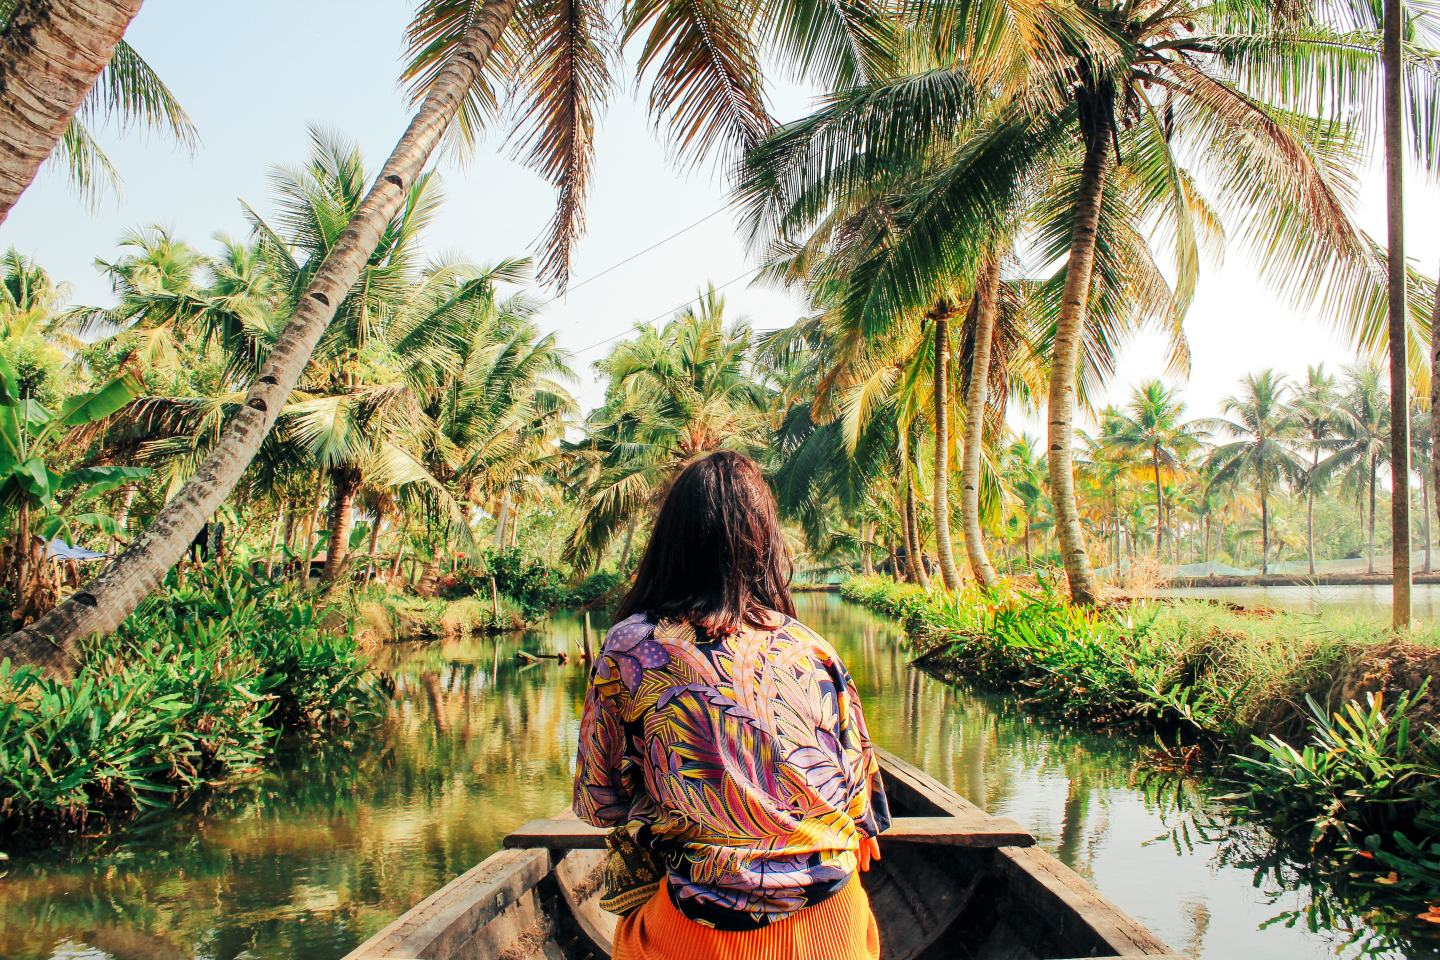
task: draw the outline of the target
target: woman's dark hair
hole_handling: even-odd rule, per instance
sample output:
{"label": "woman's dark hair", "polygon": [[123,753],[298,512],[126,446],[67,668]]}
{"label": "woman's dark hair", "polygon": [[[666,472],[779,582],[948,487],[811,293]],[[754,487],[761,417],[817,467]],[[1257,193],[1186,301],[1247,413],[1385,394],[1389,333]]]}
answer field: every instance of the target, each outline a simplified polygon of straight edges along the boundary
{"label": "woman's dark hair", "polygon": [[793,567],[782,537],[775,500],[758,465],[749,457],[730,451],[716,451],[693,461],[678,474],[666,492],[633,586],[619,606],[618,620],[643,612],[652,619],[671,618],[688,620],[710,636],[726,636],[739,630],[743,624],[765,627],[767,609],[794,617],[795,611],[789,587]]}

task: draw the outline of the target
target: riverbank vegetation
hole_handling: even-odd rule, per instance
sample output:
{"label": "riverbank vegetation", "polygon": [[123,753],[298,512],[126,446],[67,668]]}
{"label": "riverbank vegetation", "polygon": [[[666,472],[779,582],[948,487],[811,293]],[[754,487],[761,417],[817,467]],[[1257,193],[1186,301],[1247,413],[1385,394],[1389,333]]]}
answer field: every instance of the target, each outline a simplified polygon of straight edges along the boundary
{"label": "riverbank vegetation", "polygon": [[56,830],[100,834],[114,821],[141,810],[172,805],[219,779],[243,775],[266,763],[281,732],[330,737],[360,723],[377,707],[366,662],[351,633],[325,629],[321,605],[257,576],[211,568],[146,600],[115,634],[90,644],[72,679],[60,682],[29,666],[0,665],[0,839],[7,846],[52,835]]}
{"label": "riverbank vegetation", "polygon": [[1028,706],[1071,720],[1120,728],[1157,737],[1156,767],[1189,773],[1202,770],[1222,781],[1232,815],[1264,824],[1310,878],[1331,887],[1313,906],[1369,916],[1372,926],[1393,932],[1434,924],[1440,912],[1440,874],[1434,866],[1440,843],[1440,710],[1431,694],[1432,679],[1440,670],[1440,634],[1432,627],[1409,643],[1387,639],[1380,625],[1365,618],[1235,609],[1203,601],[1119,601],[1096,608],[1080,609],[1047,585],[949,593],[875,577],[847,580],[843,596],[903,621],[916,646],[917,662],[941,676],[1011,690]]}

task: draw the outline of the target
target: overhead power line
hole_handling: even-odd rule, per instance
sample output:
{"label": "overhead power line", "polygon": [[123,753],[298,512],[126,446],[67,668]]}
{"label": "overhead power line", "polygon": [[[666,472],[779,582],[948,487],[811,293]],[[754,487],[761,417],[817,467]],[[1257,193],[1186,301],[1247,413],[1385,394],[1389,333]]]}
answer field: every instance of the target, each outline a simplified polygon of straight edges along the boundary
{"label": "overhead power line", "polygon": [[576,290],[622,267],[688,232],[724,212],[728,207],[722,206],[709,214],[662,239],[580,282],[570,286],[563,292],[550,299],[547,303],[554,303]]}
{"label": "overhead power line", "polygon": [[711,292],[718,292],[762,270],[763,265],[754,267],[735,277],[689,300],[679,304],[643,322],[637,323],[623,331],[572,352],[572,356],[578,356],[606,345],[638,331],[649,325],[664,319],[689,306],[699,303]]}

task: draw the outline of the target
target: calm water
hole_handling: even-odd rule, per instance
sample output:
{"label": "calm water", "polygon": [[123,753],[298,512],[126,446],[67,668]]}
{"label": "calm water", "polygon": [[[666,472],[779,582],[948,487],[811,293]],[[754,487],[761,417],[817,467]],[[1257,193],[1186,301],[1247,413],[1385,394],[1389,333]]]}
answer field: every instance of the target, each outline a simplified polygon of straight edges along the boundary
{"label": "calm water", "polygon": [[[575,650],[582,628],[574,617],[558,617],[546,630],[524,637],[391,649],[383,665],[395,680],[395,705],[387,727],[366,741],[295,751],[264,778],[208,800],[203,809],[137,826],[119,839],[67,855],[14,861],[0,887],[0,958],[114,958],[128,960],[339,957],[412,904],[496,849],[505,832],[527,819],[551,814],[566,802],[584,671],[576,664],[517,665],[514,650]],[[947,686],[908,667],[896,627],[829,594],[801,596],[801,617],[832,638],[858,678],[875,740],[912,760],[978,803],[1027,824],[1046,846],[1179,950],[1207,960],[1334,957],[1339,937],[1266,922],[1306,903],[1301,893],[1272,893],[1247,869],[1231,865],[1243,844],[1202,841],[1188,817],[1176,811],[1175,788],[1137,781],[1137,746],[1122,739],[1071,730],[1013,710],[1004,700]]]}
{"label": "calm water", "polygon": [[[1334,611],[1356,612],[1388,620],[1391,607],[1391,585],[1381,585],[1190,588],[1159,591],[1166,596],[1214,599],[1248,606],[1311,612]],[[1424,621],[1440,621],[1440,584],[1417,584],[1412,587],[1412,611],[1415,618]]]}

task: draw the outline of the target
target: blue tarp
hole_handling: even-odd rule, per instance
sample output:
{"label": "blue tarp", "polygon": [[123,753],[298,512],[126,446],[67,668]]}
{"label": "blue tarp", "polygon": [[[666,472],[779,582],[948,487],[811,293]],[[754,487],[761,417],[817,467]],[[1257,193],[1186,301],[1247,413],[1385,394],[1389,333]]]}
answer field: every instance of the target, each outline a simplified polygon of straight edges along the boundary
{"label": "blue tarp", "polygon": [[48,544],[47,553],[49,559],[71,560],[82,561],[109,558],[109,554],[92,551],[88,549],[68,544],[58,538],[53,540]]}

